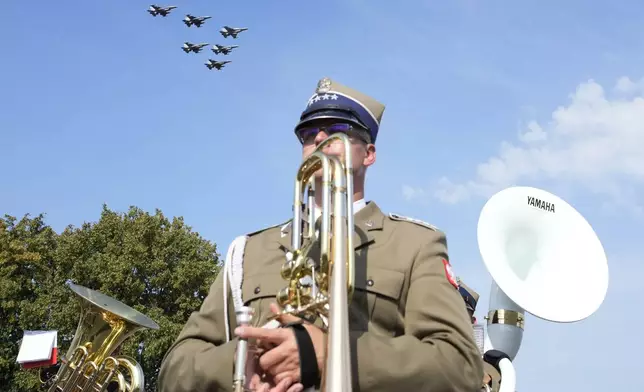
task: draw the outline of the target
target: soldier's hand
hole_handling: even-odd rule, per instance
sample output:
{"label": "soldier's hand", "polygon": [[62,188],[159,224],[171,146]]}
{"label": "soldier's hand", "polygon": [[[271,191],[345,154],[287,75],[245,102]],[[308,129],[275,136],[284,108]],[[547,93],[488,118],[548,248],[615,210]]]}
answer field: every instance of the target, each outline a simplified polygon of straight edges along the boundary
{"label": "soldier's hand", "polygon": [[482,382],[482,386],[480,391],[485,392],[490,392],[491,383],[492,379],[491,375],[487,373],[484,373],[483,381]]}
{"label": "soldier's hand", "polygon": [[[270,329],[250,327],[240,327],[235,330],[235,334],[243,338],[254,338],[258,340],[257,345],[268,350],[259,357],[260,368],[273,378],[276,383],[280,383],[284,378],[289,378],[297,382],[301,381],[299,351],[294,332],[288,328]],[[313,343],[319,370],[323,368],[323,362],[326,348],[325,344],[325,337],[323,331],[317,327],[308,323],[304,322],[303,325],[307,330]],[[283,324],[299,321],[300,319],[296,317],[288,315],[283,315],[277,319]],[[271,308],[273,312],[277,313],[279,309],[276,304],[272,304]]]}
{"label": "soldier's hand", "polygon": [[[271,376],[263,372],[259,365],[259,358],[266,350],[251,344],[247,353],[248,357],[246,362],[245,373],[247,380],[247,388],[255,392],[301,392],[304,388],[302,384],[298,383],[294,383],[292,379],[288,377],[284,377],[277,381]],[[237,351],[235,351],[234,357],[236,364]]]}
{"label": "soldier's hand", "polygon": [[282,379],[278,384],[272,377],[266,376],[263,377],[258,374],[253,374],[250,379],[249,385],[249,389],[255,392],[302,392],[304,388],[302,384],[297,383],[293,384],[291,378],[286,378]]}

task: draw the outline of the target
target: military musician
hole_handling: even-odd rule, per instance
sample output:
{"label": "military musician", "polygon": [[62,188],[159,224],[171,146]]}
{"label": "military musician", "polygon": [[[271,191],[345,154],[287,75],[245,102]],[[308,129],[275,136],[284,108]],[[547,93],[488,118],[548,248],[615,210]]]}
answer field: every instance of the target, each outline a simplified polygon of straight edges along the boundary
{"label": "military musician", "polygon": [[[499,370],[495,368],[492,364],[484,361],[484,373],[481,391],[484,392],[498,392],[500,387],[500,382],[501,376]],[[472,324],[476,324],[476,319],[474,315],[479,298],[479,294],[461,281],[459,281],[459,291],[465,303],[467,311],[470,317]]]}
{"label": "military musician", "polygon": [[[353,207],[355,226],[355,290],[349,308],[349,319],[352,363],[345,364],[353,372],[353,391],[372,392],[410,391],[447,392],[478,391],[483,377],[483,362],[472,333],[472,328],[450,264],[445,233],[423,221],[381,211],[376,202],[365,198],[365,173],[376,161],[376,141],[385,106],[371,97],[324,77],[308,101],[294,132],[306,158],[318,144],[330,134],[341,132],[349,136],[352,144],[354,183]],[[319,386],[325,353],[325,334],[322,319],[301,320],[291,316],[279,317],[279,328],[266,328],[269,319],[277,310],[275,303],[276,293],[286,285],[279,272],[290,247],[291,220],[246,234],[242,261],[234,267],[241,275],[239,286],[231,280],[229,289],[223,270],[216,279],[200,309],[193,313],[162,361],[158,383],[160,392],[231,391],[236,342],[241,337],[257,341],[257,367],[252,380],[257,391],[292,392]],[[252,325],[244,328],[236,326],[234,305],[241,302],[255,311]],[[324,152],[330,155],[342,156],[343,149],[330,144]]]}

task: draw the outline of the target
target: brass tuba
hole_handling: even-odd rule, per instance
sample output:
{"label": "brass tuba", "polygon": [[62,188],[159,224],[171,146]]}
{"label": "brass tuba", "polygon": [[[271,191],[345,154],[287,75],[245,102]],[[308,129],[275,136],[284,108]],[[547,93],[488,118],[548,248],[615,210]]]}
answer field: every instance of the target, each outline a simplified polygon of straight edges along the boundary
{"label": "brass tuba", "polygon": [[61,358],[62,364],[56,374],[49,380],[44,380],[41,372],[41,380],[48,388],[48,392],[67,391],[81,392],[98,391],[108,391],[108,386],[117,386],[119,392],[144,392],[144,374],[140,365],[132,358],[121,355],[114,356],[113,354],[125,340],[138,331],[147,328],[156,330],[160,327],[151,319],[132,308],[104,294],[79,285],[68,283],[72,291],[78,296],[81,306],[81,314],[76,332],[68,350]]}
{"label": "brass tuba", "polygon": [[[291,242],[292,251],[287,254],[287,260],[281,270],[281,275],[289,284],[277,294],[277,301],[282,308],[282,313],[291,314],[301,317],[320,317],[324,322],[328,338],[324,370],[320,369],[322,377],[321,392],[350,392],[352,388],[348,310],[354,287],[354,262],[355,255],[353,242],[354,226],[353,201],[353,177],[351,143],[347,135],[336,132],[323,141],[310,156],[301,163],[296,175]],[[315,235],[315,178],[315,173],[322,169],[321,210],[319,236]],[[329,145],[340,142],[344,148],[344,164],[339,158],[322,153],[323,149]],[[319,238],[320,252],[319,260],[313,260],[309,255],[313,243]],[[302,215],[308,206],[309,223],[306,235],[302,234]],[[308,196],[308,203],[303,202],[305,190]]]}

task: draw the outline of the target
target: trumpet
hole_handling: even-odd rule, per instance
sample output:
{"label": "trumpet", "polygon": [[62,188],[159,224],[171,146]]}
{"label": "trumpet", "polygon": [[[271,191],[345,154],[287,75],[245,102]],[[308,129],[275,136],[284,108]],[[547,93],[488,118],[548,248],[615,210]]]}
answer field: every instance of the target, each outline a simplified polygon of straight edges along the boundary
{"label": "trumpet", "polygon": [[141,367],[134,359],[127,356],[113,354],[125,340],[140,330],[147,329],[157,330],[159,327],[153,320],[124,304],[99,292],[82,286],[69,283],[69,287],[78,297],[81,307],[81,312],[76,332],[68,350],[62,359],[62,364],[53,377],[42,371],[40,375],[41,382],[48,387],[48,392],[71,391],[83,392],[108,390],[108,386],[115,385],[118,392],[144,392],[144,373]]}
{"label": "trumpet", "polygon": [[[281,277],[287,281],[287,285],[277,293],[276,299],[281,308],[279,315],[288,314],[303,318],[320,317],[327,333],[327,348],[324,368],[319,370],[322,378],[320,392],[352,392],[352,384],[348,310],[354,287],[355,270],[353,196],[353,177],[351,143],[347,135],[336,132],[323,141],[310,156],[300,164],[296,176],[293,209],[294,215],[291,225],[291,250],[286,255],[286,260],[281,269]],[[321,209],[319,237],[315,232],[315,175],[321,169]],[[337,142],[342,143],[344,148],[344,165],[338,158],[322,153],[324,147]],[[247,344],[241,340],[238,344],[237,359],[246,358]],[[320,257],[316,261],[310,256],[314,242],[319,239]],[[308,208],[309,223],[307,233],[303,233],[303,212]],[[239,386],[243,379],[241,366],[236,366],[235,385]],[[238,321],[248,322],[251,315],[247,308],[242,314],[238,314]],[[305,191],[308,197],[307,203],[303,202]]]}

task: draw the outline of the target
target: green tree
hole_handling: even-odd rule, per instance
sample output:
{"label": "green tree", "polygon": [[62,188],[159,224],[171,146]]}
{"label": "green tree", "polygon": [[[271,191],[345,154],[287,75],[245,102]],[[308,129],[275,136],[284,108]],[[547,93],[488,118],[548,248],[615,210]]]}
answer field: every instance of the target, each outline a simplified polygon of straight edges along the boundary
{"label": "green tree", "polygon": [[[39,329],[43,324],[46,309],[35,309],[32,305],[43,294],[53,266],[57,235],[49,226],[45,225],[43,214],[32,219],[28,214],[18,221],[16,217],[5,215],[0,221],[0,381],[0,387],[10,386],[10,391],[22,391],[23,383],[15,379],[20,370],[15,361],[19,350],[19,342],[22,337],[24,329]],[[27,313],[30,317],[23,317]]]}
{"label": "green tree", "polygon": [[[134,335],[121,346],[120,353],[134,357],[144,369],[147,391],[155,391],[158,372],[163,356],[180,331],[192,311],[198,309],[220,268],[216,246],[191,230],[179,216],[169,221],[159,209],[152,215],[132,206],[126,213],[117,213],[104,206],[99,221],[95,223],[86,223],[78,228],[69,226],[58,236],[50,254],[53,260],[38,292],[20,308],[20,327],[24,329],[39,327],[59,330],[59,347],[62,353],[66,351],[76,330],[80,310],[77,298],[65,284],[68,280],[104,293],[136,309],[156,321],[160,327],[159,331],[145,330]],[[38,382],[37,373],[23,370],[16,372],[14,367],[14,379],[19,391],[35,391]],[[34,278],[20,277],[23,281]],[[40,260],[49,260],[41,256]]]}

